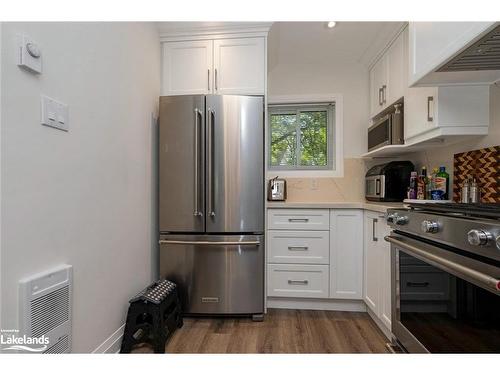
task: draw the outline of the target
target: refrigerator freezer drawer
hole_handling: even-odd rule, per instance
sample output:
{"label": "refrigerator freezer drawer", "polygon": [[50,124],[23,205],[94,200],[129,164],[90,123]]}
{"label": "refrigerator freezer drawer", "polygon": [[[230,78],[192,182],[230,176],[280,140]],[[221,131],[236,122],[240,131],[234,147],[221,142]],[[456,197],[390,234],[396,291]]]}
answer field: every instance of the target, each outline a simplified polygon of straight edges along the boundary
{"label": "refrigerator freezer drawer", "polygon": [[183,312],[187,314],[258,314],[263,313],[264,307],[264,236],[254,235],[221,236],[215,235],[165,235],[160,238],[160,276],[169,279],[177,284],[179,289]]}

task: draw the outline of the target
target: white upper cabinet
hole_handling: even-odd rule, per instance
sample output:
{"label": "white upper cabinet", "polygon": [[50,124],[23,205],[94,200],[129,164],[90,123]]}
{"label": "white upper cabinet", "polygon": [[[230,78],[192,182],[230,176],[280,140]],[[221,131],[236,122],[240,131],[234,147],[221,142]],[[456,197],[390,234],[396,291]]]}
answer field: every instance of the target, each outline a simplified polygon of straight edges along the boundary
{"label": "white upper cabinet", "polygon": [[484,85],[478,86],[446,86],[423,88],[409,88],[405,98],[405,144],[410,145],[436,139],[452,138],[457,136],[480,135],[488,135],[489,119],[489,87]]}
{"label": "white upper cabinet", "polygon": [[387,85],[385,103],[389,105],[395,102],[405,95],[404,94],[407,85],[407,71],[405,61],[405,51],[407,47],[407,40],[405,32],[403,32],[393,42],[386,53],[387,75]]}
{"label": "white upper cabinet", "polygon": [[406,38],[402,32],[392,43],[380,58],[373,66],[370,71],[371,118],[375,116],[402,97],[407,86],[407,71],[404,64],[405,58]]}
{"label": "white upper cabinet", "polygon": [[222,39],[214,41],[214,77],[215,81],[214,89],[216,94],[248,94],[263,95],[265,92],[265,71],[266,65],[265,46],[265,42],[264,38],[242,38],[240,39]]}
{"label": "white upper cabinet", "polygon": [[432,86],[456,84],[490,84],[500,79],[500,70],[458,71],[438,71],[470,46],[473,46],[476,41],[495,27],[495,22],[409,22],[409,86]]}
{"label": "white upper cabinet", "polygon": [[384,57],[377,61],[370,71],[370,83],[371,105],[371,117],[373,117],[382,111],[385,104],[384,99],[384,95],[386,91],[387,87],[386,83],[387,71],[386,59]]}
{"label": "white upper cabinet", "polygon": [[254,38],[234,38],[210,40],[181,41],[167,42],[162,42],[162,95],[230,94],[253,95],[265,95],[266,79],[266,56],[265,37],[256,37]]}
{"label": "white upper cabinet", "polygon": [[211,92],[212,82],[211,72],[212,68],[213,41],[209,40],[201,40],[203,41],[170,42],[162,44],[162,56],[163,60],[162,69],[162,95],[206,94]]}

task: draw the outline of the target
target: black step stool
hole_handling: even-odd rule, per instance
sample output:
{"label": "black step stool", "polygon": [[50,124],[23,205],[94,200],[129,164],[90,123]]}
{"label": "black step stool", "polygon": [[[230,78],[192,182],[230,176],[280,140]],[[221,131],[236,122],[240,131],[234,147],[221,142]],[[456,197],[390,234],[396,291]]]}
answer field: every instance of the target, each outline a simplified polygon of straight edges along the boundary
{"label": "black step stool", "polygon": [[155,353],[165,353],[165,345],[167,341],[176,329],[182,327],[183,323],[179,298],[176,284],[163,278],[150,285],[129,301],[130,303],[120,353],[130,353],[134,346],[141,343],[148,343],[152,345]]}

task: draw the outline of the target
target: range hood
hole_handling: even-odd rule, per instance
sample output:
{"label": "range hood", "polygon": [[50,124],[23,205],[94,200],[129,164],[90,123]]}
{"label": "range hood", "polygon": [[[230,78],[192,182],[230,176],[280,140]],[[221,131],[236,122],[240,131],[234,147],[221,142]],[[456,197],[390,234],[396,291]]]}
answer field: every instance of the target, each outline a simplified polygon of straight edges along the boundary
{"label": "range hood", "polygon": [[500,80],[500,22],[409,22],[409,87],[465,85],[490,85]]}
{"label": "range hood", "polygon": [[440,68],[436,71],[441,72],[452,72],[490,70],[500,70],[500,26],[498,26],[474,43],[464,51],[454,57]]}

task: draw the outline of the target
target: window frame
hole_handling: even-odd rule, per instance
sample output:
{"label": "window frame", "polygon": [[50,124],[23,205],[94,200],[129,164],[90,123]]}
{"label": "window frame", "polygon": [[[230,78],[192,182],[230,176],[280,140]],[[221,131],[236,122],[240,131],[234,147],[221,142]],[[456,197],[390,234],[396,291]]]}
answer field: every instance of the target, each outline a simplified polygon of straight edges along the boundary
{"label": "window frame", "polygon": [[[335,147],[335,138],[334,117],[335,103],[307,103],[303,104],[281,104],[269,105],[268,114],[268,121],[271,125],[271,116],[276,114],[289,115],[294,113],[296,117],[296,165],[271,165],[272,133],[272,129],[270,124],[268,131],[268,167],[270,171],[291,170],[331,170],[334,165],[335,156],[333,151]],[[300,117],[300,112],[322,112],[327,111],[327,164],[323,166],[316,165],[300,165],[301,153]]]}
{"label": "window frame", "polygon": [[[328,95],[300,95],[270,96],[268,100],[268,105],[266,117],[266,156],[267,177],[273,177],[277,175],[284,177],[343,177],[343,96],[340,94],[332,94]],[[306,109],[316,107],[324,107],[329,104],[333,105],[334,110],[333,116],[329,115],[329,120],[330,132],[327,136],[328,140],[327,150],[329,159],[328,167],[322,166],[271,166],[271,131],[270,118],[271,114],[277,113],[276,108],[283,107],[283,113],[287,112],[290,113],[290,108],[302,108]]]}

